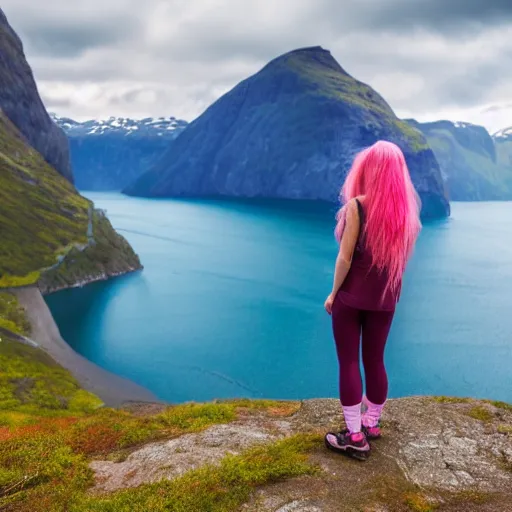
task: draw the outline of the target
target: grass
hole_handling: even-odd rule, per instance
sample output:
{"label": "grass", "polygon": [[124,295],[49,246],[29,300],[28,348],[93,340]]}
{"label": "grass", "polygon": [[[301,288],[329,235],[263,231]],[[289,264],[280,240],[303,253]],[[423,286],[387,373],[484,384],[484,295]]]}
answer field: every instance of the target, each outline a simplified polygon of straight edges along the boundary
{"label": "grass", "polygon": [[[16,510],[33,512],[55,510],[199,510],[233,510],[228,507],[245,501],[255,485],[313,471],[306,461],[305,452],[319,442],[316,437],[303,436],[288,439],[278,444],[252,450],[239,457],[226,457],[219,467],[208,466],[188,474],[176,481],[144,486],[100,498],[86,498],[85,493],[92,484],[92,476],[87,463],[93,457],[106,457],[118,451],[138,446],[147,441],[175,437],[187,433],[200,431],[214,424],[225,423],[235,420],[241,406],[236,402],[211,404],[186,404],[169,408],[160,414],[139,418],[127,412],[104,408],[84,414],[30,417],[21,415],[9,426],[0,427],[0,508],[16,503]],[[280,405],[275,402],[267,402],[269,410]],[[248,410],[246,403],[241,403],[242,408]]]}
{"label": "grass", "polygon": [[49,417],[62,415],[79,414],[92,411],[102,404],[96,397],[82,390],[70,373],[55,363],[52,359],[39,349],[24,345],[4,335],[0,344],[0,426],[24,425],[36,422],[42,417]]}
{"label": "grass", "polygon": [[440,396],[436,396],[431,398],[433,399],[432,400],[438,403],[454,404],[461,403],[470,403],[472,399],[466,398],[456,397]]}
{"label": "grass", "polygon": [[5,291],[0,291],[0,327],[17,334],[24,335],[28,335],[30,332],[30,325],[26,317],[23,309],[19,304],[15,296]]}
{"label": "grass", "polygon": [[[64,288],[95,276],[113,275],[140,268],[140,260],[125,239],[114,231],[108,219],[98,211],[93,212],[93,232],[96,243],[83,251],[78,249],[88,244],[87,232],[91,202],[79,195],[72,185],[44,161],[41,155],[28,146],[15,128],[0,111],[0,230],[2,237],[0,248],[0,288],[18,287],[39,283],[43,291]],[[63,264],[50,271],[62,255],[66,255]]]}
{"label": "grass", "polygon": [[494,416],[486,407],[482,406],[475,406],[470,409],[467,414],[471,417],[477,420],[484,422],[490,422],[493,420]]}
{"label": "grass", "polygon": [[2,242],[0,246],[0,287],[16,286],[30,284],[37,281],[41,269],[53,265],[62,249],[72,243],[86,243],[87,213],[90,202],[79,195],[70,183],[46,163],[38,153],[28,146],[11,123],[0,112],[0,231],[2,235]]}
{"label": "grass", "polygon": [[312,87],[312,92],[342,101],[357,106],[374,115],[373,122],[377,121],[382,124],[386,124],[389,131],[393,134],[399,134],[407,143],[412,152],[418,152],[428,149],[428,145],[422,133],[405,122],[398,119],[386,101],[371,87],[338,70],[314,60],[303,53],[290,53],[284,65],[292,69],[310,83]]}
{"label": "grass", "polygon": [[[204,404],[182,404],[149,416],[138,416],[127,411],[105,408],[97,397],[81,389],[73,377],[40,350],[17,342],[8,335],[3,335],[0,346],[0,510],[33,512],[99,510],[231,510],[230,506],[244,502],[255,485],[312,471],[304,453],[318,441],[307,436],[288,440],[279,444],[253,450],[239,457],[227,457],[219,467],[206,467],[186,475],[176,481],[147,486],[100,498],[87,497],[86,493],[93,484],[93,475],[88,465],[91,458],[100,457],[109,460],[121,460],[134,448],[152,440],[169,439],[188,433],[201,431],[212,425],[231,422],[239,416],[264,411],[273,417],[294,414],[300,404],[265,400],[233,400]],[[15,326],[24,325],[24,318],[16,316]],[[9,309],[15,308],[8,296]]]}
{"label": "grass", "polygon": [[190,472],[175,480],[157,483],[119,492],[106,497],[90,497],[80,502],[73,503],[68,510],[72,512],[92,511],[97,512],[140,512],[150,510],[154,512],[230,512],[237,509],[248,500],[255,487],[293,477],[315,473],[317,469],[308,462],[308,453],[321,443],[321,439],[315,435],[300,435],[272,444],[251,449],[238,456],[228,455],[216,466],[209,465]]}
{"label": "grass", "polygon": [[459,143],[455,136],[447,129],[436,128],[424,131],[429,144],[432,148],[443,172],[448,178],[448,185],[452,199],[457,200],[506,199],[512,198],[512,167],[503,163],[499,155],[500,148],[498,147],[498,160],[496,164],[485,150],[475,147],[466,147]]}
{"label": "grass", "polygon": [[94,278],[100,279],[108,275],[122,274],[129,270],[135,270],[141,267],[140,260],[126,240],[113,229],[108,218],[98,211],[94,211],[92,218],[94,239],[95,243],[84,250],[72,249],[62,264],[55,269],[45,272],[39,281],[40,288],[45,293],[71,286],[85,278],[89,279]]}
{"label": "grass", "polygon": [[501,409],[508,412],[512,412],[512,404],[510,404],[506,402],[500,401],[486,400],[485,402],[499,409]]}
{"label": "grass", "polygon": [[431,502],[426,496],[421,493],[409,493],[404,496],[404,502],[412,512],[433,512],[438,509],[438,504]]}

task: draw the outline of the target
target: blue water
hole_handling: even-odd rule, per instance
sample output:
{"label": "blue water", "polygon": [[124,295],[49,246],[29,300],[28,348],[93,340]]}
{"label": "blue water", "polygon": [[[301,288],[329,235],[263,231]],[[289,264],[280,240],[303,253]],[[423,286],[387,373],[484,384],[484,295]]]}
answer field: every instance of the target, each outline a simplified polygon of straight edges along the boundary
{"label": "blue water", "polygon": [[[324,298],[330,290],[336,249],[332,236],[332,208],[301,203],[251,203],[211,201],[148,200],[131,198],[115,194],[85,193],[106,211],[115,227],[130,241],[145,265],[144,272],[47,297],[64,338],[80,353],[102,366],[146,386],[163,399],[175,402],[231,397],[303,398],[337,396],[337,364],[330,328],[330,319],[323,309]],[[452,218],[425,226],[405,278],[403,293],[389,340],[386,354],[391,396],[434,394],[488,398],[512,401],[512,203],[454,203]]]}

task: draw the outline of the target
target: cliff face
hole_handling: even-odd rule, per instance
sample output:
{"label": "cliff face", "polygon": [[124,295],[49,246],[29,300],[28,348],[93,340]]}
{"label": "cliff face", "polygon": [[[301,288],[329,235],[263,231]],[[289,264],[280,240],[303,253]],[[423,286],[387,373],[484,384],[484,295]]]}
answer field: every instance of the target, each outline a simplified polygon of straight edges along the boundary
{"label": "cliff face", "polygon": [[506,160],[503,156],[504,152],[495,142],[484,127],[466,123],[455,123],[448,121],[440,121],[428,123],[419,123],[413,120],[407,120],[411,125],[422,131],[433,150],[441,168],[447,187],[450,199],[460,201],[498,200],[512,198],[512,162],[506,164]]}
{"label": "cliff face", "polygon": [[72,182],[73,178],[69,156],[69,147],[67,138],[61,129],[55,125],[47,113],[39,95],[31,69],[26,60],[21,41],[9,24],[5,15],[0,8],[0,108],[24,136],[32,147],[36,149],[44,158],[53,167],[62,175]]}
{"label": "cliff face", "polygon": [[293,199],[336,200],[342,183],[356,152],[380,139],[396,142],[404,152],[416,187],[423,201],[423,214],[427,217],[440,217],[449,214],[449,209],[438,164],[421,133],[398,119],[384,99],[368,86],[348,75],[327,50],[318,47],[295,50],[273,60],[258,73],[242,82],[212,105],[173,142],[171,151],[151,170],[126,189],[127,194],[153,197],[188,196],[225,196],[287,198]]}
{"label": "cliff face", "polygon": [[123,118],[113,118],[99,121],[93,120],[80,123],[70,119],[53,116],[54,120],[65,132],[69,137],[71,157],[76,187],[82,190],[121,190],[138,178],[144,171],[156,163],[167,150],[169,145],[188,124],[184,121],[173,118],[148,118],[139,120]]}
{"label": "cliff face", "polygon": [[28,145],[22,135],[0,110],[0,230],[1,234],[0,255],[0,287],[13,287],[39,283],[44,292],[54,291],[58,289],[109,277],[141,268],[139,259],[127,242],[113,230],[110,224],[101,212],[97,212],[91,202],[78,194],[72,184],[46,163],[40,154]]}
{"label": "cliff face", "polygon": [[498,163],[502,165],[507,167],[512,168],[512,127],[511,127],[501,130],[493,135],[493,140],[496,147]]}
{"label": "cliff face", "polygon": [[25,59],[21,42],[8,24],[4,14],[0,12],[0,288],[32,285],[38,283],[43,291],[48,292],[121,274],[141,268],[140,260],[124,238],[117,234],[103,214],[95,210],[92,203],[78,194],[73,186],[66,134],[53,123],[40,100],[31,70]]}

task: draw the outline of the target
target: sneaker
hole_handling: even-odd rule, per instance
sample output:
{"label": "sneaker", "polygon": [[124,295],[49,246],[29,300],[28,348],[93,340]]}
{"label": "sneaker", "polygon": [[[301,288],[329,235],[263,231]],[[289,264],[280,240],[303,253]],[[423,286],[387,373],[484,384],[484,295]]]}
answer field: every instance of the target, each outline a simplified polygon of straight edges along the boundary
{"label": "sneaker", "polygon": [[352,434],[346,429],[338,433],[334,433],[330,432],[325,435],[325,443],[327,448],[334,451],[354,458],[360,460],[367,460],[370,454],[370,446],[363,432],[355,433]]}
{"label": "sneaker", "polygon": [[375,440],[381,438],[382,434],[381,433],[380,421],[377,425],[378,426],[370,427],[362,425],[362,431],[365,435],[368,440]]}

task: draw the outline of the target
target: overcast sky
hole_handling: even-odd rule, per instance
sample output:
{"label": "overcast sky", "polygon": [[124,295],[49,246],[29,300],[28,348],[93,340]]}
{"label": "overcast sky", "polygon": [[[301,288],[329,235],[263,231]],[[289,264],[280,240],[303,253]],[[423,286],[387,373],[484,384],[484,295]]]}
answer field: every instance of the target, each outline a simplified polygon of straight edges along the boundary
{"label": "overcast sky", "polygon": [[11,24],[21,38],[47,108],[59,114],[81,119],[115,116],[137,117],[173,115],[188,120],[195,118],[214,100],[276,56],[298,47],[320,45],[329,50],[350,74],[374,87],[391,104],[398,116],[429,120],[444,118],[484,124],[491,132],[512,125],[512,0],[82,0],[2,0],[2,6]]}

